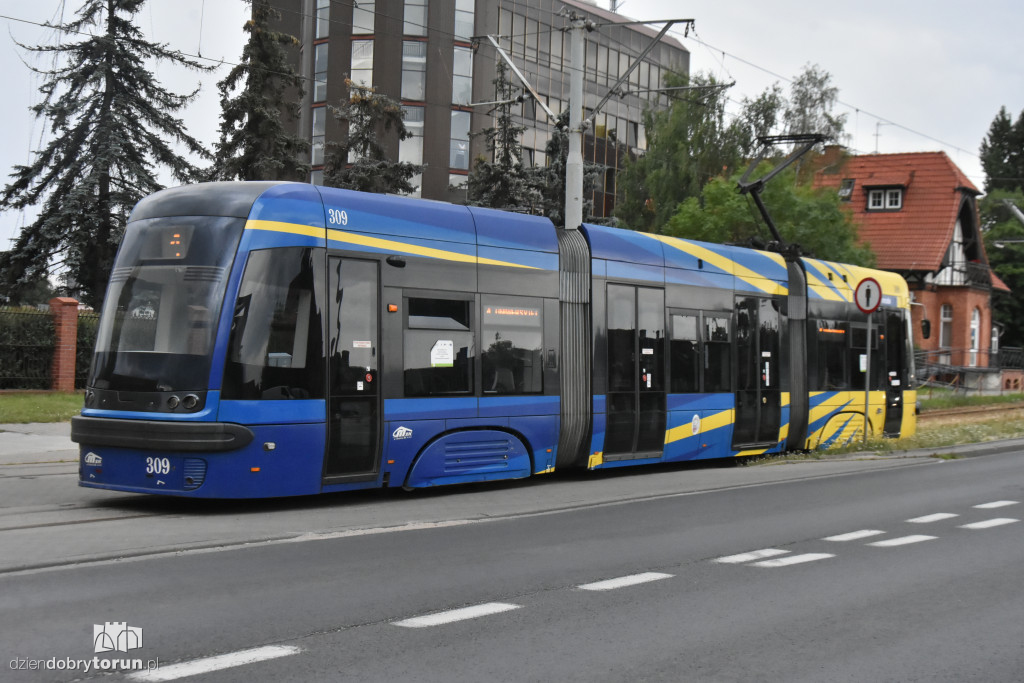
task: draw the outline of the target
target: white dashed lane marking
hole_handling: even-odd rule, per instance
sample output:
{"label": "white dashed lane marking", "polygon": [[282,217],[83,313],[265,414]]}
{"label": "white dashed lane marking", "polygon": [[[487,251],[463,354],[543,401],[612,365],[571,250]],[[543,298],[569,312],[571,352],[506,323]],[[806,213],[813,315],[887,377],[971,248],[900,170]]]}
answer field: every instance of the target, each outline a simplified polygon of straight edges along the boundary
{"label": "white dashed lane marking", "polygon": [[768,548],[740,554],[722,557],[713,560],[714,562],[735,564],[749,562],[781,555],[788,554],[790,551],[780,549]]}
{"label": "white dashed lane marking", "polygon": [[291,655],[297,654],[302,650],[298,647],[292,646],[265,646],[221,655],[204,658],[131,674],[127,678],[133,681],[168,681],[186,677],[199,675],[238,666],[260,662]]}
{"label": "white dashed lane marking", "polygon": [[950,513],[935,513],[932,514],[906,520],[909,523],[931,523],[957,517],[960,515]]}
{"label": "white dashed lane marking", "polygon": [[865,545],[879,547],[892,547],[906,545],[935,539],[938,537],[925,535],[912,535],[901,537],[874,542]]}
{"label": "white dashed lane marking", "polygon": [[664,573],[652,572],[621,577],[577,586],[578,589],[592,591],[605,591],[632,586],[673,577],[673,575]]}
{"label": "white dashed lane marking", "polygon": [[974,508],[979,509],[992,509],[1010,506],[1018,504],[1018,501],[1005,500],[1002,500],[973,506]]}
{"label": "white dashed lane marking", "polygon": [[409,628],[419,628],[442,625],[496,614],[517,609],[522,606],[508,603],[486,603],[478,605],[450,610],[393,622],[394,625]]}
{"label": "white dashed lane marking", "polygon": [[823,541],[840,542],[847,542],[875,536],[885,534],[885,531],[869,529],[861,530],[824,538]]}
{"label": "white dashed lane marking", "polygon": [[808,553],[806,554],[795,555],[756,562],[749,566],[764,567],[781,567],[831,558],[835,555],[826,553]]}
{"label": "white dashed lane marking", "polygon": [[1011,518],[996,518],[988,520],[972,523],[960,526],[960,528],[973,530],[982,529],[986,529],[1013,523],[1021,521],[1020,520]]}

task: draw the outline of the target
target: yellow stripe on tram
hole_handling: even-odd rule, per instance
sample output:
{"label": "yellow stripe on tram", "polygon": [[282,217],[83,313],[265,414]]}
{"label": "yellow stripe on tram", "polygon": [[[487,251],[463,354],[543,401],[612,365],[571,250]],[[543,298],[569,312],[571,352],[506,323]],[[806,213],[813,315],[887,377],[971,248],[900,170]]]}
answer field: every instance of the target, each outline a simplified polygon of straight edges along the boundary
{"label": "yellow stripe on tram", "polygon": [[[408,254],[456,262],[508,267],[533,270],[540,270],[537,267],[467,254],[433,248],[414,245],[403,242],[332,229],[326,230],[328,240],[389,251],[396,251]],[[258,220],[248,220],[245,229],[270,231],[319,238],[324,237],[324,229],[282,222]]]}

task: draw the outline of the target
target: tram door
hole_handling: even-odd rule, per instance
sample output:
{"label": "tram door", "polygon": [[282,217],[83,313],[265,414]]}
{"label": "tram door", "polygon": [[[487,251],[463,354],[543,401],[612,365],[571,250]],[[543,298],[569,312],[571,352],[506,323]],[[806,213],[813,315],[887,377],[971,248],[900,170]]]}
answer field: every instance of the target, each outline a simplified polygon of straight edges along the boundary
{"label": "tram door", "polygon": [[374,474],[378,471],[379,457],[380,409],[378,323],[378,263],[330,256],[328,266],[329,331],[328,336],[328,431],[324,475],[325,482],[342,477]]}
{"label": "tram door", "polygon": [[886,410],[883,431],[885,436],[894,438],[899,436],[901,430],[903,413],[903,402],[902,398],[907,378],[904,370],[907,366],[906,353],[906,333],[905,320],[900,312],[887,312],[885,324],[885,362]]}
{"label": "tram door", "polygon": [[773,444],[778,441],[781,415],[780,317],[776,302],[769,298],[753,297],[741,297],[736,300],[737,387],[733,447],[738,448]]}
{"label": "tram door", "polygon": [[654,452],[661,453],[664,447],[666,415],[666,398],[664,369],[665,310],[663,289],[609,284],[607,290],[608,355],[607,364],[608,389],[606,399],[606,431],[604,449],[605,459],[610,460],[649,456]]}

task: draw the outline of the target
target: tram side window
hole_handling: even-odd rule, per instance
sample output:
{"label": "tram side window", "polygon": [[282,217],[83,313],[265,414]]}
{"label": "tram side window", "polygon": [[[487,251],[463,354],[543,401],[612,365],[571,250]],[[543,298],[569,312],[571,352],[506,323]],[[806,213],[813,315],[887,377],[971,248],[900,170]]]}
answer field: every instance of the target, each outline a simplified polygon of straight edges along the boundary
{"label": "tram side window", "polygon": [[704,344],[704,393],[726,393],[731,391],[731,354],[730,321],[728,316],[724,314],[705,313],[703,318]]}
{"label": "tram side window", "polygon": [[[865,390],[865,367],[867,360],[867,332],[866,327],[858,324],[852,327],[851,333],[852,339],[852,347],[850,352],[852,367],[852,389],[861,391]],[[885,363],[883,355],[880,351],[878,326],[876,323],[871,335],[872,354],[871,359],[871,390],[877,390],[886,388],[884,383],[885,371]]]}
{"label": "tram side window", "polygon": [[223,397],[229,399],[255,400],[324,398],[324,377],[322,323],[315,292],[316,271],[323,269],[322,255],[310,248],[285,248],[255,251],[249,256],[234,309],[223,386]]}
{"label": "tram side window", "polygon": [[809,388],[813,391],[824,391],[850,389],[850,356],[848,352],[849,336],[849,323],[823,319],[817,321],[816,333],[813,348],[817,356],[817,361],[809,374]]}
{"label": "tram side window", "polygon": [[698,333],[699,323],[699,317],[695,315],[671,314],[671,331],[672,335],[670,344],[671,380],[671,393],[700,393],[700,384],[701,358]]}
{"label": "tram side window", "polygon": [[541,300],[529,298],[497,296],[484,296],[483,301],[482,340],[481,348],[483,393],[514,394],[538,393],[543,390],[542,379],[543,318]]}
{"label": "tram side window", "polygon": [[408,314],[404,336],[404,394],[411,397],[470,393],[474,384],[472,372],[474,349],[471,321],[471,301],[424,298],[408,298],[405,308]]}

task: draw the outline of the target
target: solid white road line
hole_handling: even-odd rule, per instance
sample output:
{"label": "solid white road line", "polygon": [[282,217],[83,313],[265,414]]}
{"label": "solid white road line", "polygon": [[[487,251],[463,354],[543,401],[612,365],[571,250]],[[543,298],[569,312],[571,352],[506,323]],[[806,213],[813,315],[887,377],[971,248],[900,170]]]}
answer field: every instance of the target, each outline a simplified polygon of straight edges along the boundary
{"label": "solid white road line", "polygon": [[796,555],[767,560],[753,563],[751,566],[764,567],[780,567],[815,561],[834,557],[834,554],[822,553],[808,553],[806,554]]}
{"label": "solid white road line", "polygon": [[296,654],[302,650],[298,647],[292,646],[265,646],[221,655],[204,658],[131,674],[127,678],[134,681],[167,681],[201,674]]}
{"label": "solid white road line", "polygon": [[923,535],[912,535],[865,544],[869,546],[882,547],[892,547],[899,546],[921,542],[929,540],[933,540],[938,537]]}
{"label": "solid white road line", "polygon": [[959,528],[976,530],[977,529],[986,529],[1013,523],[1021,521],[1020,520],[1011,518],[997,518],[960,526]]}
{"label": "solid white road line", "polygon": [[768,548],[740,554],[718,558],[712,561],[719,563],[743,563],[766,558],[772,557],[789,553],[790,551],[780,549]]}
{"label": "solid white road line", "polygon": [[931,523],[957,517],[959,515],[952,513],[936,513],[906,520],[909,523]]}
{"label": "solid white road line", "polygon": [[974,508],[981,509],[992,509],[1010,506],[1015,505],[1020,503],[1018,501],[1006,500],[1002,500],[973,506]]}
{"label": "solid white road line", "polygon": [[580,590],[601,591],[611,590],[631,586],[674,577],[670,574],[653,572],[648,572],[639,574],[621,577],[577,586]]}
{"label": "solid white road line", "polygon": [[879,535],[886,533],[886,532],[879,530],[866,529],[828,537],[821,539],[825,541],[842,542],[852,541]]}
{"label": "solid white road line", "polygon": [[517,609],[522,606],[508,603],[486,603],[478,605],[455,609],[393,622],[393,625],[410,628],[420,628],[447,624],[491,615]]}

